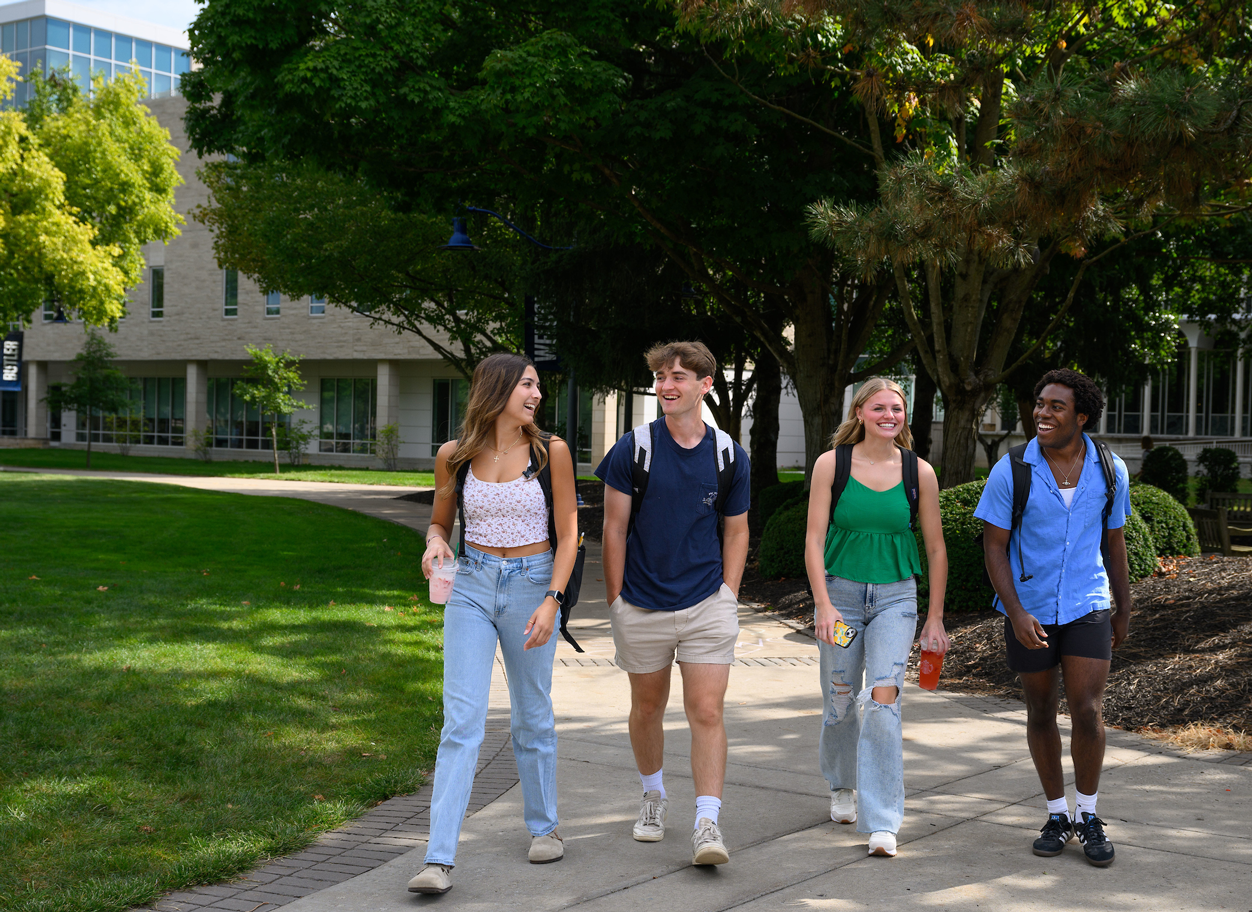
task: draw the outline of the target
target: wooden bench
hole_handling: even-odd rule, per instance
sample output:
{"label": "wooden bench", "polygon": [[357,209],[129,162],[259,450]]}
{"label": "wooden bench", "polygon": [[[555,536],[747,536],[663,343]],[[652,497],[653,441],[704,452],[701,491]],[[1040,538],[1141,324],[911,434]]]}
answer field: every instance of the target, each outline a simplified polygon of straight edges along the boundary
{"label": "wooden bench", "polygon": [[1209,492],[1207,507],[1215,509],[1224,508],[1226,512],[1227,527],[1234,535],[1252,535],[1252,493]]}
{"label": "wooden bench", "polygon": [[1215,508],[1197,507],[1187,509],[1196,527],[1201,551],[1218,551],[1227,556],[1252,555],[1252,546],[1232,544],[1230,531],[1227,525],[1225,508],[1221,507]]}

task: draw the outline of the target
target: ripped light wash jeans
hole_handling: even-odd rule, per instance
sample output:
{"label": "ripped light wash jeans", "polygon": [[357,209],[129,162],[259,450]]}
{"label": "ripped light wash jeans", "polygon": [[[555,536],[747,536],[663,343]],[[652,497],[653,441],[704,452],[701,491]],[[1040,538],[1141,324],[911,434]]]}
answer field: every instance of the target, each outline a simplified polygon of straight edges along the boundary
{"label": "ripped light wash jeans", "polygon": [[[906,664],[915,634],[917,617],[916,582],[913,578],[887,584],[866,584],[827,575],[826,582],[831,601],[858,635],[848,647],[831,646],[819,641],[820,667],[825,713],[819,743],[820,768],[831,789],[857,789],[857,832],[898,832],[903,820],[904,797],[901,698]],[[874,686],[896,686],[897,694],[894,704],[879,704],[871,698]]]}
{"label": "ripped light wash jeans", "polygon": [[551,694],[553,664],[558,636],[555,630],[545,646],[524,650],[526,623],[544,599],[552,578],[553,552],[520,558],[500,558],[467,546],[444,615],[444,721],[435,769],[427,862],[453,866],[459,835],[470,798],[485,726],[497,641],[503,654],[511,707],[511,739],[522,789],[524,822],[532,837],[546,835],[557,828],[557,740]]}

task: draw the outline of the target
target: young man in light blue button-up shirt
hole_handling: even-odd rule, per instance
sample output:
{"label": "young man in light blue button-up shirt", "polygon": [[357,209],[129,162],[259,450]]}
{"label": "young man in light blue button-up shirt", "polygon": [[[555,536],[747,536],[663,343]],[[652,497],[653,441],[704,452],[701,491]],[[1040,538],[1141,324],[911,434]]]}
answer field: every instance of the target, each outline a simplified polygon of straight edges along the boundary
{"label": "young man in light blue button-up shirt", "polygon": [[[1101,554],[1107,487],[1094,443],[1083,431],[1097,426],[1104,405],[1102,393],[1090,378],[1072,370],[1053,370],[1036,384],[1034,416],[1037,434],[1022,456],[1031,469],[1030,495],[1018,529],[1011,531],[1013,487],[1010,457],[1004,457],[993,468],[974,516],[983,520],[986,569],[997,594],[993,605],[1004,614],[1008,667],[1019,674],[1028,711],[1028,745],[1048,802],[1049,819],[1032,848],[1036,855],[1056,856],[1076,834],[1088,861],[1100,867],[1113,863],[1114,852],[1095,810],[1105,746],[1102,700],[1113,650],[1127,637],[1131,607],[1128,566],[1123,526],[1130,512],[1128,472],[1123,461],[1114,455],[1115,492],[1108,524],[1106,556]],[[1072,816],[1065,798],[1060,736],[1056,720],[1062,678],[1072,720],[1071,749],[1078,803]]]}

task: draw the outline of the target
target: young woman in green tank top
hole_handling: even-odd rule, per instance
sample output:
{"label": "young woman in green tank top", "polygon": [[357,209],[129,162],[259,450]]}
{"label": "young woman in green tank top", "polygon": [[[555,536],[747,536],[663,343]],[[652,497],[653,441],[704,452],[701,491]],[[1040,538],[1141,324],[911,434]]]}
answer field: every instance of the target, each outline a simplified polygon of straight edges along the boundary
{"label": "young woman in green tank top", "polygon": [[[832,820],[857,824],[858,831],[869,834],[869,855],[895,856],[904,803],[901,698],[905,669],[917,629],[916,575],[921,570],[904,483],[902,449],[912,448],[905,393],[895,382],[874,377],[857,391],[846,419],[835,433],[830,450],[816,460],[811,483],[805,555],[807,572],[815,600],[815,629],[819,644],[824,714],[819,750],[820,766],[829,786]],[[937,477],[931,465],[918,459],[918,523],[924,536],[929,570],[929,610],[919,638],[923,647],[943,654],[951,644],[942,624],[947,562],[940,517]],[[830,505],[836,466],[835,446],[853,444],[850,476],[831,519]],[[857,633],[847,647],[835,644],[835,626],[841,620]]]}

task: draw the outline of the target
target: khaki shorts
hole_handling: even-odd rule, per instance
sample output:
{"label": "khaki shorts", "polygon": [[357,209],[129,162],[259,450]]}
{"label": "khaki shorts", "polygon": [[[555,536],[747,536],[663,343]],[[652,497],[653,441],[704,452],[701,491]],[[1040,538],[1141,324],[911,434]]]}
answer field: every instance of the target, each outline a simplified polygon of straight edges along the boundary
{"label": "khaki shorts", "polygon": [[610,607],[611,627],[616,648],[616,665],[628,673],[645,674],[663,670],[675,661],[704,664],[732,664],[739,630],[737,614],[738,601],[729,588],[723,583],[717,592],[690,608],[676,611],[653,611],[632,605],[619,596]]}

